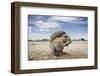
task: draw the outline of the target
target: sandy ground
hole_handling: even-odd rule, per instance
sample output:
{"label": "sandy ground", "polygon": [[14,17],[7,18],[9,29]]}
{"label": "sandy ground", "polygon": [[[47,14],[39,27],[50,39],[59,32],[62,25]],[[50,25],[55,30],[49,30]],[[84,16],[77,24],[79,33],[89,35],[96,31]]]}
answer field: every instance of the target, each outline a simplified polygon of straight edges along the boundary
{"label": "sandy ground", "polygon": [[39,42],[29,41],[29,42],[28,46],[29,44],[28,52],[28,60],[41,60],[56,59],[72,59],[87,58],[88,56],[88,42],[86,41],[72,41],[72,43],[67,47],[65,47],[63,51],[65,54],[62,55],[58,57],[53,56],[52,52],[49,46],[49,42],[45,41],[46,42],[41,42],[43,41]]}

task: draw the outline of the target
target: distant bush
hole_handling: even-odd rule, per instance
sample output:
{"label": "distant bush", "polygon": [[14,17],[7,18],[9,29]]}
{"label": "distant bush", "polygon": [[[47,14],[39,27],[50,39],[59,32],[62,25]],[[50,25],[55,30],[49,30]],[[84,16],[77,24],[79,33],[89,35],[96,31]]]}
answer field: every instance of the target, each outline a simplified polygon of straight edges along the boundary
{"label": "distant bush", "polygon": [[78,39],[74,39],[71,41],[88,41],[84,38],[80,38]]}
{"label": "distant bush", "polygon": [[50,41],[47,39],[43,39],[40,41]]}
{"label": "distant bush", "polygon": [[30,41],[34,41],[32,40],[27,40]]}
{"label": "distant bush", "polygon": [[81,41],[86,41],[86,39],[82,38],[78,39]]}

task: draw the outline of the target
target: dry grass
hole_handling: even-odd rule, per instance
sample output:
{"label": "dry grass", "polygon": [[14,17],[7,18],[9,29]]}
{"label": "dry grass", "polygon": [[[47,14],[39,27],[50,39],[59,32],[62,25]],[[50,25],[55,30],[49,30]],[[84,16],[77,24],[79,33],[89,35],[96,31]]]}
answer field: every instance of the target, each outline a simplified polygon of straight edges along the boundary
{"label": "dry grass", "polygon": [[39,42],[29,41],[29,47],[28,56],[28,60],[41,60],[56,59],[72,59],[87,58],[88,56],[88,47],[87,49],[88,45],[88,42],[86,41],[72,41],[72,43],[67,47],[65,47],[63,51],[65,54],[62,55],[56,58],[54,57],[56,56],[53,56],[52,52],[49,46],[49,42],[46,41],[42,42],[44,41]]}

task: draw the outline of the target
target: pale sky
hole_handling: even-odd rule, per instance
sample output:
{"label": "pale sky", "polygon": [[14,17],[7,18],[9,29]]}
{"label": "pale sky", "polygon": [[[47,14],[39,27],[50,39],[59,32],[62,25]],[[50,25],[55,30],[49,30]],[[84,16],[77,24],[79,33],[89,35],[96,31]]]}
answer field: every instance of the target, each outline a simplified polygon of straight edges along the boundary
{"label": "pale sky", "polygon": [[76,39],[83,38],[88,39],[88,18],[86,17],[76,17],[70,16],[72,17],[66,16],[67,17],[59,16],[55,16],[39,15],[28,15],[28,34],[29,38],[27,39],[31,40],[44,39],[42,38],[47,39],[47,38],[49,39],[52,33],[58,31],[63,31],[67,33],[68,33],[71,38],[72,39]]}

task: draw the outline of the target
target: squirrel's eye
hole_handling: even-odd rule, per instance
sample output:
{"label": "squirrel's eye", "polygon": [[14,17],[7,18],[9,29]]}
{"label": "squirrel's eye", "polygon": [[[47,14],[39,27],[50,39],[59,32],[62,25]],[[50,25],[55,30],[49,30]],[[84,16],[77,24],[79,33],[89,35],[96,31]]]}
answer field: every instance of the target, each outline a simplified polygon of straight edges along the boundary
{"label": "squirrel's eye", "polygon": [[68,37],[66,36],[65,36],[63,37]]}

